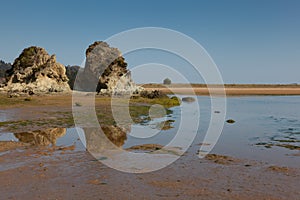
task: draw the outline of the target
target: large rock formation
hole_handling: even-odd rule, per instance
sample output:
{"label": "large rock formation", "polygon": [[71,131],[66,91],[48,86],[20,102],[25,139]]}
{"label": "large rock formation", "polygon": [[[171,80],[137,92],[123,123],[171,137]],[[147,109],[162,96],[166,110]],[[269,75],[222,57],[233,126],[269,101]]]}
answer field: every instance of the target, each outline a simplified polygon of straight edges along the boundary
{"label": "large rock formation", "polygon": [[[138,93],[142,88],[135,85],[131,78],[130,72],[127,68],[127,64],[122,56],[121,52],[116,48],[111,47],[105,42],[96,42],[90,45],[86,51],[86,61],[84,70],[80,74],[80,76],[77,80],[75,84],[75,89],[81,89],[88,91],[92,91],[112,93],[122,93],[120,94],[129,93]],[[78,85],[77,81],[81,82]]]}
{"label": "large rock formation", "polygon": [[63,92],[71,90],[68,84],[68,79],[65,73],[65,67],[61,64],[57,62],[55,55],[50,56],[45,49],[38,47],[30,47],[23,50],[23,51],[18,58],[16,58],[11,69],[7,71],[6,77],[7,81],[7,89],[9,93],[29,93],[54,92]]}

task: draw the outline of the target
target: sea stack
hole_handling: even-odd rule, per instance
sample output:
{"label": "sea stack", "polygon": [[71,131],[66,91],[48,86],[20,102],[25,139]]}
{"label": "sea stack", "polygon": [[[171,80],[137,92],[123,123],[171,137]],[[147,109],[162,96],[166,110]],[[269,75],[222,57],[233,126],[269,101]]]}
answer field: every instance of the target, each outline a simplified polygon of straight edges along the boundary
{"label": "sea stack", "polygon": [[92,44],[87,48],[86,53],[86,58],[85,67],[79,75],[76,81],[75,85],[75,89],[89,91],[96,91],[101,93],[116,94],[128,94],[137,93],[143,88],[136,86],[136,85],[131,78],[131,73],[127,68],[127,64],[125,60],[120,51],[116,48],[110,47],[106,42],[98,41]]}
{"label": "sea stack", "polygon": [[11,69],[6,72],[6,76],[7,84],[6,89],[10,95],[18,95],[22,93],[26,93],[31,94],[38,93],[67,92],[71,90],[68,84],[68,79],[65,73],[65,67],[61,64],[56,61],[55,55],[49,55],[44,48],[32,46],[23,50],[19,57],[15,59]]}

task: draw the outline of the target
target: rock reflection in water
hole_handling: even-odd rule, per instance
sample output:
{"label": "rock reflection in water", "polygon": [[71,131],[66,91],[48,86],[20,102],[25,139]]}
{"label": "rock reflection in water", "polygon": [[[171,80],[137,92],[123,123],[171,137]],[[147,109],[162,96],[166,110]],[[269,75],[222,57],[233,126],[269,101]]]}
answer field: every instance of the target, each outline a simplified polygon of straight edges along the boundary
{"label": "rock reflection in water", "polygon": [[25,132],[18,133],[14,133],[14,135],[20,142],[27,143],[32,144],[30,145],[41,146],[56,145],[56,140],[66,134],[66,128],[47,128],[49,129],[40,130]]}
{"label": "rock reflection in water", "polygon": [[101,128],[83,128],[85,133],[86,141],[86,147],[88,151],[95,153],[100,152],[103,150],[108,149],[112,149],[123,146],[127,138],[126,134],[126,130],[116,126],[101,126]]}
{"label": "rock reflection in water", "polygon": [[[101,128],[93,127],[89,127],[83,128],[85,134],[86,146],[87,150],[92,153],[100,153],[106,150],[121,150],[124,145],[127,139],[127,134],[131,133],[131,128],[127,126],[114,126],[102,125]],[[175,121],[173,120],[165,120],[167,121],[157,122],[145,125],[141,125],[141,127],[149,127],[144,130],[148,133],[144,133],[150,137],[151,135],[151,130],[155,129],[159,131],[164,130],[164,131],[172,128],[174,127],[170,125]],[[129,134],[132,136],[133,133]],[[157,134],[157,132],[154,133]]]}
{"label": "rock reflection in water", "polygon": [[111,142],[117,146],[120,147],[123,145],[124,145],[126,138],[127,140],[126,132],[125,130],[119,127],[115,126],[102,126],[102,129],[104,133]]}
{"label": "rock reflection in water", "polygon": [[154,126],[152,126],[153,128],[161,130],[168,130],[174,128],[172,125],[173,122],[174,124],[175,120],[167,120],[165,121],[159,122],[154,124]]}

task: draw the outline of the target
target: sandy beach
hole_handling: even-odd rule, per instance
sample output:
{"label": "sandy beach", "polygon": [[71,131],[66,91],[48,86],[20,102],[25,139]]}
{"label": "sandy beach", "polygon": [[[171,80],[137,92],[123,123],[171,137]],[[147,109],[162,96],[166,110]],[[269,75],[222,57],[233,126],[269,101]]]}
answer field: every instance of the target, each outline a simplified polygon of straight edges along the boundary
{"label": "sandy beach", "polygon": [[11,151],[0,157],[1,162],[0,181],[0,185],[1,199],[121,199],[205,199],[243,199],[247,200],[266,199],[278,200],[279,199],[297,199],[300,194],[298,188],[298,183],[300,176],[299,168],[290,168],[279,166],[272,166],[266,163],[262,163],[246,160],[238,160],[230,157],[214,156],[204,159],[199,160],[196,156],[195,150],[191,149],[189,153],[171,165],[161,170],[155,172],[144,174],[131,174],[119,172],[104,165],[100,162],[96,160],[87,152],[59,151],[51,151],[48,149],[29,149],[31,148],[20,151]]}
{"label": "sandy beach", "polygon": [[255,95],[300,95],[300,86],[282,85],[246,85],[248,84],[242,85],[228,85],[223,88],[219,88],[216,86],[211,86],[209,89],[205,86],[192,85],[188,87],[183,84],[165,85],[147,84],[142,86],[149,90],[160,90],[166,93],[182,94],[189,95],[217,95],[224,94],[224,89],[227,96],[232,96]]}

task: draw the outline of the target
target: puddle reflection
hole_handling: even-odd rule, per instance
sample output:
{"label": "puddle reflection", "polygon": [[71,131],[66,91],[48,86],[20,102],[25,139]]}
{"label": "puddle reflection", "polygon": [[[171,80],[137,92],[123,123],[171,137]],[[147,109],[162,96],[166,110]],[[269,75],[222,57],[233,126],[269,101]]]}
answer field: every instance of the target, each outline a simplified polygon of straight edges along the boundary
{"label": "puddle reflection", "polygon": [[25,132],[18,133],[14,133],[14,136],[21,142],[30,144],[34,146],[46,146],[51,145],[55,146],[58,138],[65,136],[66,132],[66,128],[47,128],[49,129],[40,130]]}

